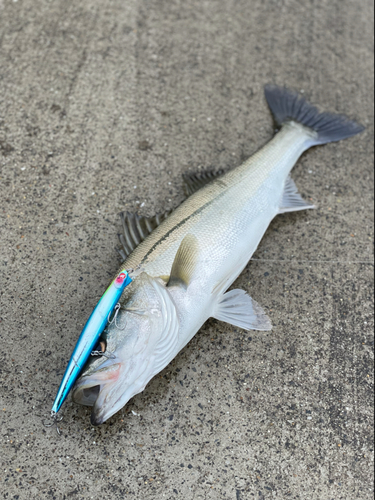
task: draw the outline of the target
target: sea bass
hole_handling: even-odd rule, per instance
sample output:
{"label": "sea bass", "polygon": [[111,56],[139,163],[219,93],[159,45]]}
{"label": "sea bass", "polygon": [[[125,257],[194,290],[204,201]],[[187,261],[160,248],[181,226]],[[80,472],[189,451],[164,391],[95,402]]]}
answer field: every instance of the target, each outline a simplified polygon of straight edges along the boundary
{"label": "sea bass", "polygon": [[189,198],[168,215],[145,218],[126,213],[122,214],[123,230],[121,237],[124,261],[120,268],[136,270],[132,282],[123,292],[115,324],[108,325],[101,338],[111,356],[90,359],[74,387],[71,399],[78,403],[92,406],[91,421],[93,425],[101,424],[118,411],[135,395],[143,390],[150,379],[163,369],[192,338],[208,318],[212,317],[247,330],[271,330],[271,322],[261,307],[243,290],[226,291],[243,270],[253,254],[271,221],[277,214],[315,208],[302,198],[290,176],[290,172],[301,154],[310,147],[350,137],[362,131],[363,127],[343,116],[319,111],[298,94],[283,87],[268,85],[265,89],[265,96],[279,129],[273,139],[240,166],[224,174],[215,177],[211,174],[193,176],[188,181]]}

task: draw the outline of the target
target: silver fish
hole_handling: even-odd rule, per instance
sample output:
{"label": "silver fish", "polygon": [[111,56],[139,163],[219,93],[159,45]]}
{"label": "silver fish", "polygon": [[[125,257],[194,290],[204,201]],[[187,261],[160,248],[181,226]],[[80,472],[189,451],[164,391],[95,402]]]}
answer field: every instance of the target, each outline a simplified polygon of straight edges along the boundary
{"label": "silver fish", "polygon": [[243,290],[226,291],[243,270],[253,254],[271,221],[277,214],[315,208],[301,197],[290,175],[291,170],[302,153],[311,146],[340,140],[361,132],[363,127],[341,115],[321,113],[298,94],[282,87],[267,85],[265,89],[265,96],[280,130],[270,142],[237,168],[217,177],[210,174],[192,177],[188,181],[188,188],[192,194],[170,214],[147,219],[130,214],[122,214],[124,233],[121,237],[125,261],[120,268],[138,269],[138,273],[121,298],[121,307],[115,323],[108,326],[103,337],[109,357],[91,359],[74,387],[72,397],[75,402],[92,407],[91,421],[93,425],[101,424],[118,411],[135,395],[143,390],[150,379],[163,369],[192,338],[208,318],[212,317],[247,330],[271,330],[271,323],[261,307]]}

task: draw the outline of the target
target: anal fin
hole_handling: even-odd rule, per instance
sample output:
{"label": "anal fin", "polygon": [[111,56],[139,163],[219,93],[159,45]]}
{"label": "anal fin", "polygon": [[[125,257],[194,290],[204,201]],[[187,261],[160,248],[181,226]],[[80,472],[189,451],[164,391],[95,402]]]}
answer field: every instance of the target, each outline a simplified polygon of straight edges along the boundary
{"label": "anal fin", "polygon": [[282,197],[278,214],[303,210],[308,209],[315,209],[316,207],[304,200],[298,192],[298,190],[292,178],[288,175],[285,185],[284,191]]}
{"label": "anal fin", "polygon": [[244,290],[238,289],[234,289],[221,295],[214,312],[213,317],[221,321],[223,321],[246,330],[255,330],[268,331],[272,329],[271,321],[257,302],[250,297]]}

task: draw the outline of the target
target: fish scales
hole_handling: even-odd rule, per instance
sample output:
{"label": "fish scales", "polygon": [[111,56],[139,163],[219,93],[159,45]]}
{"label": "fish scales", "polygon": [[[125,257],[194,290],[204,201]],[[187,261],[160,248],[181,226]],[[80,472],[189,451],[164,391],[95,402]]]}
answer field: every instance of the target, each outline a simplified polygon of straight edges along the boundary
{"label": "fish scales", "polygon": [[[242,248],[245,239],[248,250],[246,254],[251,256],[271,221],[277,213],[286,178],[300,155],[305,149],[306,138],[311,137],[311,132],[300,126],[289,125],[272,139],[269,143],[240,166],[207,185],[191,196],[168,217],[153,233],[134,250],[124,264],[128,269],[140,266],[147,272],[155,276],[168,274],[170,270],[177,250],[186,234],[192,233],[199,239],[201,252],[208,253],[213,263],[213,270],[220,281],[220,261],[225,257],[231,258],[232,252],[236,253],[238,244]],[[228,268],[224,267],[222,273],[228,272]],[[245,256],[246,264],[250,257]]]}

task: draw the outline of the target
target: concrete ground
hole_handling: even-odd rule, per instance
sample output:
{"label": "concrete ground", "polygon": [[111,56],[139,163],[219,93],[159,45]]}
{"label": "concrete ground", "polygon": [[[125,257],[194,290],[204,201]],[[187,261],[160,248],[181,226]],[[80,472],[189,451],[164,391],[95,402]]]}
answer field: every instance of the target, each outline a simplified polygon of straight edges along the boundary
{"label": "concrete ground", "polygon": [[[70,499],[243,500],[252,499],[365,500],[373,498],[373,365],[373,213],[373,6],[371,1],[228,0],[224,1],[100,0],[0,0],[0,255],[1,277],[0,331],[1,341],[0,386],[0,490],[4,499]],[[327,109],[345,113],[368,127],[359,137],[307,151],[292,174],[302,194],[318,205],[317,211],[279,216],[271,225],[252,260],[235,285],[248,291],[266,310],[275,325],[271,333],[246,332],[211,319],[173,362],[121,411],[99,428],[90,426],[90,410],[67,401],[60,433],[42,426],[81,328],[118,266],[117,235],[120,230],[118,212],[125,209],[150,215],[178,205],[183,199],[181,174],[188,170],[235,167],[273,136],[272,120],[263,97],[263,85],[270,81],[304,91],[309,99]]]}

